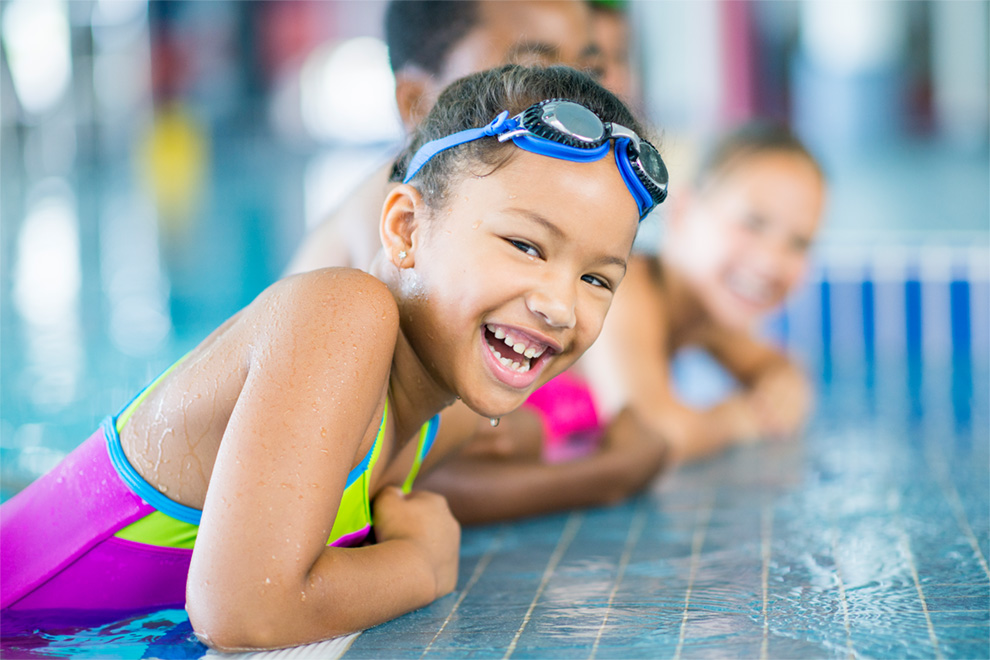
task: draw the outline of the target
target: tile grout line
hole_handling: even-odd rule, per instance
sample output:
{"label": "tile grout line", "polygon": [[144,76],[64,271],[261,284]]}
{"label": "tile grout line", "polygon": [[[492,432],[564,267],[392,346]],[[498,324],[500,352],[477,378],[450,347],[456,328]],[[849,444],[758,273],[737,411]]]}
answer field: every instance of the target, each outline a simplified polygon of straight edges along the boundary
{"label": "tile grout line", "polygon": [[979,546],[979,542],[972,530],[958,492],[948,475],[948,468],[945,462],[945,458],[941,453],[933,450],[936,460],[933,461],[936,467],[939,484],[955,515],[958,524],[967,538],[976,558],[990,580],[990,567]]}
{"label": "tile grout line", "polygon": [[949,470],[946,459],[938,444],[926,444],[933,463],[939,484],[954,513],[958,524],[964,533],[973,550],[975,556],[986,574],[990,579],[990,567],[979,546],[979,542],[972,530],[958,492],[949,476]]}
{"label": "tile grout line", "polygon": [[900,532],[902,551],[907,559],[914,583],[921,603],[927,626],[929,637],[934,649],[936,658],[942,658],[937,638],[923,591],[907,533],[900,516],[900,506],[899,497],[895,490],[890,492],[888,499],[888,505],[894,515],[895,520]]}
{"label": "tile grout line", "polygon": [[631,554],[639,539],[645,526],[646,514],[646,508],[642,504],[631,522],[625,545],[620,559],[615,582],[609,596],[606,611],[587,660],[591,660],[595,657],[613,605],[615,596],[623,579],[625,570],[631,558]]}
{"label": "tile grout line", "polygon": [[457,611],[465,598],[478,581],[497,551],[501,547],[502,541],[506,533],[507,525],[502,525],[496,537],[481,559],[476,566],[468,582],[454,604],[451,610],[440,627],[437,632],[424,649],[420,657],[425,657],[432,647],[434,643],[444,630],[451,619]]}
{"label": "tile grout line", "polygon": [[842,607],[844,627],[846,632],[846,642],[849,658],[855,658],[856,656],[852,645],[851,636],[851,627],[849,617],[849,610],[848,601],[838,557],[838,530],[833,520],[831,527],[831,542],[833,559],[835,563],[835,578],[839,588],[840,600]]}
{"label": "tile grout line", "polygon": [[763,627],[760,656],[760,660],[766,660],[768,653],[769,620],[768,615],[768,593],[769,567],[771,556],[771,541],[773,517],[773,508],[771,504],[766,504],[763,509],[761,516],[761,555],[762,567],[761,572],[762,606]]}
{"label": "tile grout line", "polygon": [[716,493],[713,491],[705,509],[699,513],[692,541],[692,548],[691,563],[689,573],[688,587],[685,596],[685,600],[677,647],[674,656],[674,660],[680,660],[682,650],[684,642],[694,580],[700,558],[700,552],[703,545],[709,521],[713,512],[716,497]]}
{"label": "tile grout line", "polygon": [[574,538],[583,521],[583,513],[575,512],[569,516],[557,545],[549,560],[540,583],[521,624],[502,659],[507,660],[514,652],[518,642],[531,617],[533,611],[560,560]]}

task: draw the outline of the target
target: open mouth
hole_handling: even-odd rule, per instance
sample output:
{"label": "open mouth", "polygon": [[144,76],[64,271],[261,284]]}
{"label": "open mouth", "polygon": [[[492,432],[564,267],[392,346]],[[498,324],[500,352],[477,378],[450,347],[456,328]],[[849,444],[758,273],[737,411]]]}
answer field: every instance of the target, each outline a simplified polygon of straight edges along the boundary
{"label": "open mouth", "polygon": [[485,339],[488,348],[501,365],[506,368],[521,374],[528,373],[543,355],[551,355],[556,351],[548,345],[518,331],[489,323],[485,325]]}
{"label": "open mouth", "polygon": [[770,282],[763,278],[739,273],[735,273],[727,278],[728,288],[737,296],[754,305],[765,306],[770,304],[775,300],[774,288]]}

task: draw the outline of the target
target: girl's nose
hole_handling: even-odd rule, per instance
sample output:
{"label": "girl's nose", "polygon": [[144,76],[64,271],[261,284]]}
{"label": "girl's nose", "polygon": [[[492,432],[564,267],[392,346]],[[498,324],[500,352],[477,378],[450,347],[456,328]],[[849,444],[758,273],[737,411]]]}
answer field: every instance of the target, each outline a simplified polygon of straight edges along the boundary
{"label": "girl's nose", "polygon": [[570,329],[576,325],[575,292],[573,286],[562,282],[547,282],[543,286],[535,288],[527,295],[526,302],[528,309],[533,313],[543,318],[550,327]]}

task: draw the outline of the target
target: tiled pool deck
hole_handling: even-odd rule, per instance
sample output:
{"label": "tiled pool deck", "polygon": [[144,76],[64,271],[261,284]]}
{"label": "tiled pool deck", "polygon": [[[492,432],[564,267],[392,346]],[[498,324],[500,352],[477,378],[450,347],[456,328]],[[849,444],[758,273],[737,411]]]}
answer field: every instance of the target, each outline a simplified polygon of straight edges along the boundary
{"label": "tiled pool deck", "polygon": [[[990,392],[986,370],[896,371],[871,381],[834,379],[823,386],[816,416],[803,441],[760,444],[736,449],[715,459],[677,469],[660,478],[649,492],[620,505],[465,530],[458,590],[433,604],[343,642],[260,654],[256,657],[373,659],[404,658],[983,658],[990,657]],[[194,640],[183,611],[170,610],[100,628],[64,630],[4,641],[3,657],[200,657],[207,649]]]}
{"label": "tiled pool deck", "polygon": [[926,409],[892,415],[878,398],[833,382],[807,438],[802,443],[780,443],[741,448],[714,460],[682,468],[659,480],[649,493],[618,506],[465,531],[459,591],[429,607],[359,635],[343,658],[623,658],[990,657],[990,571],[987,564],[990,492],[985,382],[973,393],[982,403],[967,416],[954,415],[937,378],[911,397],[903,380],[904,402],[914,400]]}

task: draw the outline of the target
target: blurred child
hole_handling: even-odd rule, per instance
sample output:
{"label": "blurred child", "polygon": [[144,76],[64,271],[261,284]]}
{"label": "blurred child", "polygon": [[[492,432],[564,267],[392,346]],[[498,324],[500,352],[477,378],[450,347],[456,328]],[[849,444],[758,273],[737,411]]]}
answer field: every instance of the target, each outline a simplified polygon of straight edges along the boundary
{"label": "blurred child", "polygon": [[[667,178],[658,157],[623,104],[585,75],[564,67],[546,69],[511,66],[464,78],[443,93],[393,168],[397,185],[385,198],[380,224],[382,251],[372,270],[323,269],[278,281],[157,379],[58,466],[2,506],[2,609],[130,609],[186,605],[195,633],[207,644],[225,650],[299,645],[366,628],[427,604],[455,588],[460,529],[440,495],[409,490],[420,469],[429,470],[452,447],[434,442],[437,413],[457,398],[476,414],[496,420],[520,405],[535,388],[568,367],[595,339],[625,268],[639,219],[662,198]],[[663,458],[642,443],[637,463]]]}
{"label": "blurred child", "polygon": [[[786,128],[753,121],[728,134],[714,147],[689,190],[678,191],[669,210],[659,255],[633,255],[600,337],[577,366],[542,387],[498,429],[475,428],[473,441],[427,478],[429,487],[444,494],[460,522],[481,522],[524,514],[537,501],[544,511],[604,503],[632,493],[646,484],[641,471],[599,473],[595,466],[616,440],[628,437],[615,428],[631,426],[669,444],[673,460],[690,460],[709,455],[732,444],[796,434],[812,406],[810,388],[800,368],[786,354],[759,338],[757,324],[780,306],[800,282],[823,210],[825,181],[817,161]],[[740,390],[709,409],[695,409],[680,401],[671,386],[670,361],[679,350],[693,345],[707,351],[739,380]],[[459,409],[445,411],[445,421]],[[604,440],[595,444],[604,427]]]}
{"label": "blurred child", "polygon": [[[778,308],[802,281],[823,211],[826,184],[819,163],[786,128],[767,122],[751,122],[724,136],[709,153],[689,190],[679,191],[669,209],[658,258],[643,256],[634,258],[595,352],[582,361],[582,368],[606,414],[628,406],[639,412],[645,423],[664,433],[678,456],[685,460],[707,455],[730,444],[763,438],[789,436],[799,431],[811,408],[811,391],[801,369],[785,353],[758,337],[758,324]],[[691,345],[707,351],[737,379],[742,389],[707,410],[694,409],[679,401],[671,387],[669,368],[672,355]]]}
{"label": "blurred child", "polygon": [[627,11],[627,3],[620,0],[589,0],[591,10],[591,35],[598,54],[599,82],[636,110],[640,96],[639,77],[635,74],[630,51],[631,32]]}
{"label": "blurred child", "polygon": [[[430,109],[441,91],[450,83],[463,76],[503,64],[544,65],[562,64],[581,68],[592,63],[594,49],[591,44],[589,9],[583,0],[391,0],[386,11],[384,29],[390,64],[395,77],[395,95],[399,114],[407,131],[412,131]],[[347,199],[303,239],[285,270],[288,275],[323,267],[342,266],[367,269],[379,248],[377,219],[389,185],[388,181],[391,163],[386,163],[348,195]]]}

